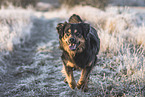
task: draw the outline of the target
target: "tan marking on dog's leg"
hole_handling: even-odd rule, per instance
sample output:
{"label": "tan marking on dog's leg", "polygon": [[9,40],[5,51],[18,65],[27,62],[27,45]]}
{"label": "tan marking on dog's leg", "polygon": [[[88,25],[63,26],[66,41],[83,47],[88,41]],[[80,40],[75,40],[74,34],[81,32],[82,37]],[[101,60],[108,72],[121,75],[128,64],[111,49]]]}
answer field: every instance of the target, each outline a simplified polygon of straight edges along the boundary
{"label": "tan marking on dog's leg", "polygon": [[87,91],[88,87],[87,85],[88,81],[88,78],[91,71],[91,67],[87,67],[83,69],[81,73],[81,76],[77,84],[77,88],[80,89],[80,87],[83,91]]}
{"label": "tan marking on dog's leg", "polygon": [[70,87],[70,88],[75,89],[76,85],[75,78],[74,80],[73,74],[73,70],[69,67],[64,66],[66,67],[64,68],[65,70],[64,69],[65,73],[66,79]]}
{"label": "tan marking on dog's leg", "polygon": [[64,80],[65,83],[68,83],[66,77]]}

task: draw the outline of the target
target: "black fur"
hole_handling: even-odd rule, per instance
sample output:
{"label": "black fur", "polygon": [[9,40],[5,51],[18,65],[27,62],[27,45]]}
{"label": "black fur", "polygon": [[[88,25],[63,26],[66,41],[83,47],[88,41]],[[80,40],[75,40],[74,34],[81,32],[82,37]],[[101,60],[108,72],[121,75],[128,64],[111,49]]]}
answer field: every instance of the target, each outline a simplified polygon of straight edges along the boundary
{"label": "black fur", "polygon": [[78,16],[78,15],[74,14],[69,18],[69,23],[83,23],[82,19]]}
{"label": "black fur", "polygon": [[[76,85],[78,89],[79,88],[82,88],[82,90],[85,90],[87,86],[87,80],[91,71],[95,64],[97,59],[97,57],[96,55],[98,54],[100,47],[100,40],[99,38],[96,30],[88,24],[83,22],[81,18],[77,15],[74,14],[70,17],[69,22],[70,23],[64,22],[66,23],[59,23],[57,27],[58,32],[59,36],[60,49],[63,51],[62,54],[61,58],[62,58],[64,65],[66,77],[66,79],[68,82],[69,86],[73,89],[74,89]],[[72,70],[74,70],[75,69],[82,69],[82,74],[80,80],[79,80],[77,85],[75,83],[75,79],[74,81]],[[68,37],[70,38],[74,37],[74,40],[79,41],[80,41],[80,45],[79,42],[71,43],[68,42],[63,40],[67,40],[66,36],[65,36],[67,32],[68,33],[72,35]],[[76,48],[73,50],[69,49],[69,46],[67,45],[70,45],[74,48]],[[75,35],[75,30],[80,34],[79,36]],[[77,47],[73,46],[72,45],[77,45],[79,46]],[[68,31],[69,29],[70,31],[70,32]],[[65,43],[66,42],[68,43]]]}

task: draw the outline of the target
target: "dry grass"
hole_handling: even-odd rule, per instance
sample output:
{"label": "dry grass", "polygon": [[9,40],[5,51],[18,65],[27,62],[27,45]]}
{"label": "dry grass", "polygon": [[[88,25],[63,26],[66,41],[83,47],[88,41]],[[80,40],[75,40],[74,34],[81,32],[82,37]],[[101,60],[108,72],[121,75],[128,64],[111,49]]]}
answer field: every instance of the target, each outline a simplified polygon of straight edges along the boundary
{"label": "dry grass", "polygon": [[108,8],[105,12],[98,10],[98,9],[87,6],[77,6],[69,10],[63,8],[54,12],[49,12],[44,15],[49,18],[57,15],[57,17],[66,19],[75,13],[81,16],[81,18],[87,22],[91,23],[98,31],[101,42],[101,47],[100,52],[98,56],[100,59],[99,63],[98,61],[98,66],[93,70],[93,74],[100,74],[98,75],[92,75],[91,79],[93,84],[95,84],[94,88],[96,88],[98,93],[94,94],[95,95],[99,95],[99,92],[102,92],[104,96],[129,96],[127,95],[136,96],[143,96],[144,94],[145,80],[145,54],[144,56],[145,48],[145,30],[144,23],[142,19],[144,16],[141,19],[141,16],[137,17],[134,13],[130,13],[129,9],[127,8],[118,8],[114,7],[112,8]]}
{"label": "dry grass", "polygon": [[77,5],[88,5],[102,9],[106,9],[104,8],[106,7],[108,3],[107,0],[59,0],[60,4],[61,4],[68,7],[73,7]]}
{"label": "dry grass", "polygon": [[0,51],[5,49],[6,50],[12,51],[13,47],[13,45],[20,43],[25,41],[24,37],[27,38],[24,36],[29,36],[31,25],[30,18],[32,14],[32,10],[27,11],[22,9],[18,9],[11,6],[10,8],[6,9],[1,9],[0,12],[1,16],[0,14],[0,30],[1,28],[0,32],[1,36],[0,34],[0,40],[2,46],[4,46],[0,48]]}
{"label": "dry grass", "polygon": [[9,3],[13,4],[13,5],[18,7],[19,6],[23,7],[24,8],[25,8],[30,5],[33,6],[35,6],[37,4],[38,0],[0,0],[0,7],[1,5],[4,6],[9,6]]}
{"label": "dry grass", "polygon": [[12,6],[8,7],[10,8],[4,9],[2,8],[0,11],[0,65],[1,63],[0,68],[0,74],[5,72],[6,67],[9,65],[5,60],[4,56],[9,56],[9,53],[14,50],[13,49],[14,45],[21,44],[19,43],[24,43],[26,39],[27,40],[30,36],[30,30],[32,26],[31,19],[31,18],[33,11],[31,10],[25,10],[20,8],[16,8]]}

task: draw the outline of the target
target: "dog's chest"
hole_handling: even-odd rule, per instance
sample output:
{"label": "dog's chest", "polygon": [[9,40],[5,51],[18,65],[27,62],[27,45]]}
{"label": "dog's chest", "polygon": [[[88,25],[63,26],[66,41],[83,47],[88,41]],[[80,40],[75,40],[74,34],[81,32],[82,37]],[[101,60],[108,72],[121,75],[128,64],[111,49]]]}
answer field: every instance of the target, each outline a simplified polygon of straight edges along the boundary
{"label": "dog's chest", "polygon": [[66,65],[67,66],[68,66],[72,68],[80,69],[81,68],[86,68],[84,67],[88,64],[84,64],[79,62],[79,63],[68,61]]}
{"label": "dog's chest", "polygon": [[68,61],[67,63],[69,63],[66,65],[72,67],[77,68],[84,68],[89,64],[90,60],[90,57],[92,56],[86,55],[82,55],[80,54],[74,57],[73,58],[73,59]]}
{"label": "dog's chest", "polygon": [[77,66],[76,65],[74,62],[68,61],[66,65],[73,68]]}

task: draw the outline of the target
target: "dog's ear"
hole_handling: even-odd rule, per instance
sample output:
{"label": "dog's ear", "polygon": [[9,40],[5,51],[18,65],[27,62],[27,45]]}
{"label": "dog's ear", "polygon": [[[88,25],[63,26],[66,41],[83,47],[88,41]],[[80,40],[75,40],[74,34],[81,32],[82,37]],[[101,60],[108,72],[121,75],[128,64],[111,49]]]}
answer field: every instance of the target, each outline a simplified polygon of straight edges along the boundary
{"label": "dog's ear", "polygon": [[64,23],[59,23],[56,28],[58,33],[60,37],[63,37],[65,25],[68,23],[66,22]]}
{"label": "dog's ear", "polygon": [[64,24],[65,23],[61,23],[57,24],[57,27],[56,28],[58,32],[59,35],[62,30],[63,30]]}
{"label": "dog's ear", "polygon": [[90,29],[90,25],[86,23],[81,23],[82,28],[84,37],[87,38],[87,34],[89,33]]}
{"label": "dog's ear", "polygon": [[79,15],[73,14],[69,19],[69,23],[82,23],[83,22]]}

